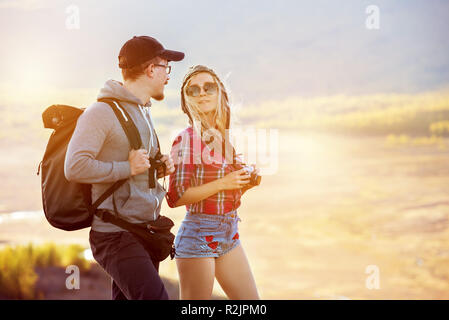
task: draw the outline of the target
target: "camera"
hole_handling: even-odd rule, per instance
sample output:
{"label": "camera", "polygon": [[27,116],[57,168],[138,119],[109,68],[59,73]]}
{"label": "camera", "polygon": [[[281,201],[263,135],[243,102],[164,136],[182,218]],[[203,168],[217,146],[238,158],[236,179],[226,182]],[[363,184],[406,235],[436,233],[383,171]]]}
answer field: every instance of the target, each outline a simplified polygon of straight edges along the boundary
{"label": "camera", "polygon": [[254,167],[246,165],[245,164],[242,168],[246,171],[249,176],[250,174],[250,181],[248,184],[252,186],[257,186],[260,184],[261,180],[261,176],[256,173]]}
{"label": "camera", "polygon": [[155,171],[156,170],[160,167],[162,166],[164,169],[165,171],[166,169],[165,161],[164,163],[161,159],[164,156],[159,152],[158,152],[155,157],[156,158],[150,159],[151,166],[154,166]]}
{"label": "camera", "polygon": [[149,188],[155,188],[156,174],[157,170],[161,167],[163,168],[165,174],[166,168],[167,170],[166,165],[161,159],[163,157],[161,153],[159,151],[154,158],[149,159],[151,167],[149,169]]}

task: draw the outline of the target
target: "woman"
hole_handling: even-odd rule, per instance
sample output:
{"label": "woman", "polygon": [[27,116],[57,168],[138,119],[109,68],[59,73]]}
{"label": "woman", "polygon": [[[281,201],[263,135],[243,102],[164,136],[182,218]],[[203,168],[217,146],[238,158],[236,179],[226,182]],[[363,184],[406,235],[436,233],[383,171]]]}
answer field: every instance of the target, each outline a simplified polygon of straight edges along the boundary
{"label": "woman", "polygon": [[171,154],[175,165],[175,171],[170,176],[170,183],[167,198],[170,207],[185,205],[187,212],[175,239],[176,261],[180,279],[180,299],[211,299],[215,277],[229,299],[260,299],[250,267],[239,239],[238,228],[239,218],[236,211],[240,204],[240,197],[249,187],[249,176],[236,156],[233,149],[225,139],[230,120],[230,110],[227,94],[223,85],[213,70],[201,65],[190,68],[184,79],[181,89],[182,110],[188,115],[191,126],[184,130],[174,141]]}

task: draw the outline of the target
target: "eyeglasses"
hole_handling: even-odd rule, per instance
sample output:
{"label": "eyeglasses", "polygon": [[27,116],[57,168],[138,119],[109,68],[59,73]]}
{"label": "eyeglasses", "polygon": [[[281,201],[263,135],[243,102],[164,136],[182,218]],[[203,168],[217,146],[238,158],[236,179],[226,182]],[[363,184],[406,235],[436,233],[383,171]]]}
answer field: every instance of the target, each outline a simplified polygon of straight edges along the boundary
{"label": "eyeglasses", "polygon": [[[212,82],[206,82],[203,87],[204,92],[208,95],[212,95],[216,93],[218,88],[217,84]],[[195,97],[199,96],[201,92],[201,87],[197,85],[192,85],[186,88],[186,93],[188,96]]]}
{"label": "eyeglasses", "polygon": [[154,64],[154,66],[157,66],[166,68],[166,73],[169,74],[170,74],[171,70],[171,66],[167,65],[158,64]]}

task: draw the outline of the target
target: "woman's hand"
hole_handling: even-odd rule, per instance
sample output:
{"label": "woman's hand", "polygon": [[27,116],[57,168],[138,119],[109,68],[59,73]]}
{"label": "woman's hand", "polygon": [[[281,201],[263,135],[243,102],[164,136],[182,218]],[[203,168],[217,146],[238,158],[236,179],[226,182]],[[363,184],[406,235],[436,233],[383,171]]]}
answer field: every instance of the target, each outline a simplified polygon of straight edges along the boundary
{"label": "woman's hand", "polygon": [[242,169],[235,171],[228,174],[224,177],[222,178],[217,180],[218,185],[220,190],[228,190],[239,189],[243,187],[249,183],[250,179],[250,175],[248,175],[245,169]]}

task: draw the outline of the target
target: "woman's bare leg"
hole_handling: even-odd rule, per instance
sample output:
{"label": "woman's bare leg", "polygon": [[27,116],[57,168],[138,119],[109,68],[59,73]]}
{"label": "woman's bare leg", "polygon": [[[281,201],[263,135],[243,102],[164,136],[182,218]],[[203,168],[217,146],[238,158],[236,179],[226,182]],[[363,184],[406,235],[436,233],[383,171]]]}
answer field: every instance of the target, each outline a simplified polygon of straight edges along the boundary
{"label": "woman's bare leg", "polygon": [[180,283],[180,300],[207,300],[211,298],[213,289],[215,270],[215,258],[177,258],[176,260]]}
{"label": "woman's bare leg", "polygon": [[257,289],[248,261],[241,245],[239,245],[229,252],[215,260],[215,275],[224,292],[226,293],[229,299],[236,300],[256,300],[260,299]]}

